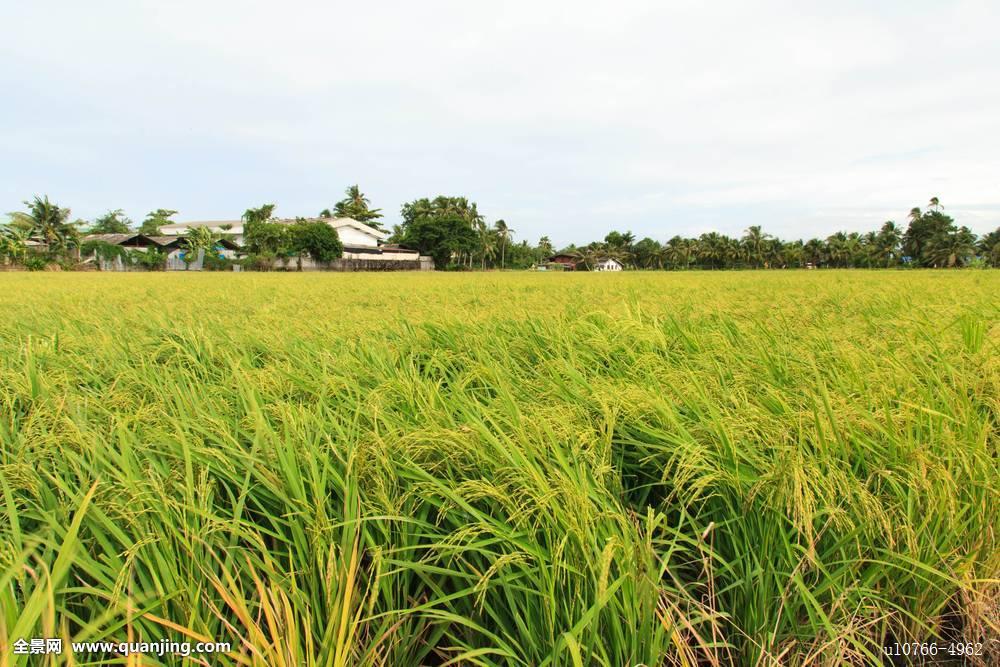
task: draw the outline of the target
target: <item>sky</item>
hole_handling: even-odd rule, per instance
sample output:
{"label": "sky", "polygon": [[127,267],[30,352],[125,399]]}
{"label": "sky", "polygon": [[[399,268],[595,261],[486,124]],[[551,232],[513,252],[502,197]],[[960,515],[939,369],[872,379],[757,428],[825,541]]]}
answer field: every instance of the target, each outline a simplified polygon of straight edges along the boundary
{"label": "sky", "polygon": [[440,194],[472,198],[489,221],[504,218],[518,240],[549,236],[557,246],[600,239],[612,228],[661,240],[713,231],[739,236],[752,224],[787,240],[874,229],[937,196],[956,221],[984,234],[1000,221],[1000,2],[907,0],[816,2],[514,0],[315,2],[238,0],[9,1],[0,4],[0,211],[23,210],[23,200],[42,193],[86,220],[120,207],[137,222],[155,207],[177,209],[182,220],[237,219],[246,208],[274,201],[278,216],[316,215],[356,182],[393,225],[404,202]]}

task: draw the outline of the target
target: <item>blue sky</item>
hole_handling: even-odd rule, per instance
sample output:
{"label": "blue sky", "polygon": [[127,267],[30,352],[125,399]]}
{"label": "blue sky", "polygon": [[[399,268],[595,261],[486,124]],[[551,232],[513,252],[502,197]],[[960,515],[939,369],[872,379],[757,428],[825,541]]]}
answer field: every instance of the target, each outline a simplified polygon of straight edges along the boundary
{"label": "blue sky", "polygon": [[440,194],[469,196],[491,220],[503,217],[522,239],[549,235],[558,245],[592,240],[615,228],[662,240],[714,230],[738,236],[752,223],[787,239],[871,229],[936,195],[958,222],[981,234],[1000,225],[1000,2],[601,2],[388,2],[124,1],[67,2],[33,1],[0,3],[0,86],[0,211],[20,210],[22,200],[43,192],[88,220],[115,207],[137,220],[154,207],[179,209],[178,220],[236,218],[247,207],[276,201],[278,215],[312,215],[336,201],[346,186],[357,182],[393,224],[404,201]]}

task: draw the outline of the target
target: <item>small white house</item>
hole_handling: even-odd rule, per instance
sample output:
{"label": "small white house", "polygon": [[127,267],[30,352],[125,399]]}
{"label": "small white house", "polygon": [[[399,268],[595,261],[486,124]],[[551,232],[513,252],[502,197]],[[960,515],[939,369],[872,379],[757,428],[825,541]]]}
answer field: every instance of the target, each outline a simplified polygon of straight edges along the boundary
{"label": "small white house", "polygon": [[605,258],[596,262],[594,266],[594,271],[623,271],[623,264],[612,258]]}

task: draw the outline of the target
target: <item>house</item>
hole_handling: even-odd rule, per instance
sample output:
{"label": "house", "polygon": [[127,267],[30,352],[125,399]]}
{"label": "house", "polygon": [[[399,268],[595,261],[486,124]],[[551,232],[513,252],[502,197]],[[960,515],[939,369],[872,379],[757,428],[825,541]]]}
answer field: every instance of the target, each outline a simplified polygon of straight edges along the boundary
{"label": "house", "polygon": [[602,258],[595,263],[593,270],[601,272],[606,271],[623,271],[623,264],[612,258]]}
{"label": "house", "polygon": [[579,261],[576,256],[566,253],[559,253],[547,259],[545,263],[552,264],[557,264],[563,267],[564,270],[575,270]]}
{"label": "house", "polygon": [[[305,218],[309,222],[324,221],[335,229],[344,248],[342,258],[332,266],[317,266],[311,259],[304,257],[294,263],[303,270],[331,269],[338,270],[397,270],[406,269],[429,270],[434,268],[433,261],[430,257],[422,256],[416,250],[384,244],[390,234],[350,218]],[[244,242],[244,220],[239,220],[199,221],[173,223],[160,227],[161,234],[173,237],[182,237],[193,227],[207,227],[214,233],[223,235],[235,244],[242,246]],[[303,219],[271,219],[270,222],[285,225],[291,225]]]}
{"label": "house", "polygon": [[[378,246],[388,238],[388,234],[350,218],[305,218],[307,222],[325,221],[336,230],[346,252],[349,247],[369,248]],[[226,236],[240,246],[244,245],[244,220],[222,220],[220,221],[196,221],[173,223],[160,227],[161,234],[168,236],[184,236],[190,228],[207,227],[214,233]],[[292,218],[271,219],[269,222],[285,225],[291,225],[301,220]]]}
{"label": "house", "polygon": [[[144,252],[154,249],[164,252],[166,256],[164,268],[168,270],[200,270],[204,261],[204,251],[199,251],[198,258],[186,265],[184,261],[187,250],[183,238],[178,236],[150,236],[138,233],[124,233],[120,234],[101,234],[87,235],[81,239],[82,245],[97,242],[119,247],[127,251]],[[131,266],[120,256],[110,258],[98,257],[98,252],[94,251],[80,258],[83,263],[94,263],[103,271],[127,271]],[[222,257],[235,258],[239,246],[227,239],[222,239],[217,244],[215,250]]]}

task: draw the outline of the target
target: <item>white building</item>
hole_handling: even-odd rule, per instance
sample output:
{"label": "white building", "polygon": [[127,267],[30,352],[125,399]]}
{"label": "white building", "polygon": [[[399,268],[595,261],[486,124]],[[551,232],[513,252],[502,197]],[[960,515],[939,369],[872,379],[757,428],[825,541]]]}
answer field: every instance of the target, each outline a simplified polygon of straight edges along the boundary
{"label": "white building", "polygon": [[[349,246],[368,247],[377,247],[390,235],[374,228],[349,218],[310,218],[309,221],[323,220],[336,229],[339,237],[345,248]],[[183,236],[191,227],[208,227],[212,232],[227,235],[239,245],[243,246],[244,220],[223,220],[221,221],[196,221],[173,223],[160,227],[161,234],[167,236]],[[273,219],[268,222],[287,225],[295,224],[296,219]]]}
{"label": "white building", "polygon": [[[326,222],[335,229],[344,248],[342,259],[346,260],[419,262],[422,269],[433,268],[433,261],[428,257],[420,256],[417,251],[397,246],[383,245],[389,234],[350,218],[308,218],[309,222],[322,221]],[[224,235],[241,247],[244,243],[244,220],[223,220],[221,221],[197,221],[173,223],[160,227],[161,234],[165,236],[184,236],[189,229],[196,227],[208,227],[212,232]],[[273,219],[268,222],[286,225],[294,224],[298,219]],[[303,258],[302,268],[306,270],[316,268],[308,258]]]}
{"label": "white building", "polygon": [[596,262],[594,266],[594,271],[623,271],[623,265],[615,259],[609,258],[605,258]]}

